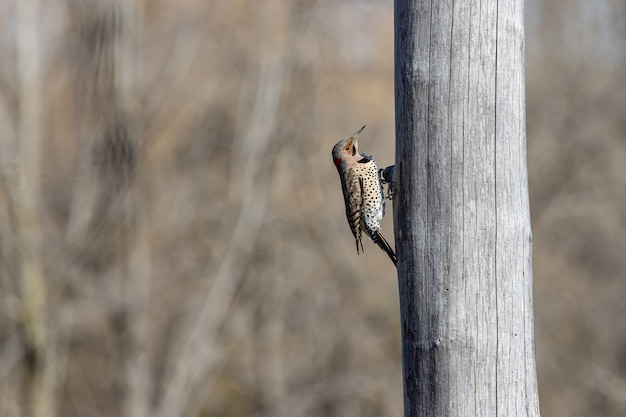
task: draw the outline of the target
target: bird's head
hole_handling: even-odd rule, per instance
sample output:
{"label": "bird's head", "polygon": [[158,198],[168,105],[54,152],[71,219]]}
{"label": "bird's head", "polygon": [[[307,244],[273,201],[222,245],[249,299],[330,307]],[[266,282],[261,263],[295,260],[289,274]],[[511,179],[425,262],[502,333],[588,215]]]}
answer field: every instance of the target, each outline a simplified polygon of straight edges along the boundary
{"label": "bird's head", "polygon": [[358,151],[358,143],[357,138],[360,133],[364,130],[365,126],[364,126],[356,132],[353,136],[344,138],[335,144],[332,151],[332,155],[333,161],[337,169],[344,169],[356,162],[362,158]]}

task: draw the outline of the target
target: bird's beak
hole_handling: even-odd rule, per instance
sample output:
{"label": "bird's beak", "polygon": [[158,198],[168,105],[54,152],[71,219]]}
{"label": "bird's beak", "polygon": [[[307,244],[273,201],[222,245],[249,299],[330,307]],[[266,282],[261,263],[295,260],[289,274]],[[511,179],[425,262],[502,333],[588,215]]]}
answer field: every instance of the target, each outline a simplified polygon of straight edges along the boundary
{"label": "bird's beak", "polygon": [[365,125],[357,131],[353,136],[354,139],[356,140],[356,139],[363,130],[365,129],[366,125]]}
{"label": "bird's beak", "polygon": [[355,151],[359,150],[358,149],[358,139],[357,139],[360,133],[364,130],[366,126],[365,125],[357,131],[351,138],[351,144],[354,145]]}

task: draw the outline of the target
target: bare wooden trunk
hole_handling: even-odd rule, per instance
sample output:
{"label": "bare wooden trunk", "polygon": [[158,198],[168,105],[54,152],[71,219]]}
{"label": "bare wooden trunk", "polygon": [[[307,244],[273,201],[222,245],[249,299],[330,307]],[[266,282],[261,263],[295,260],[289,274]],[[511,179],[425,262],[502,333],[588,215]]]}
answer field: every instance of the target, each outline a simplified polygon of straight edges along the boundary
{"label": "bare wooden trunk", "polygon": [[528,199],[525,124],[523,0],[453,1],[395,0],[396,187],[394,215],[402,321],[405,416],[539,416],[534,349],[532,283],[532,240]]}

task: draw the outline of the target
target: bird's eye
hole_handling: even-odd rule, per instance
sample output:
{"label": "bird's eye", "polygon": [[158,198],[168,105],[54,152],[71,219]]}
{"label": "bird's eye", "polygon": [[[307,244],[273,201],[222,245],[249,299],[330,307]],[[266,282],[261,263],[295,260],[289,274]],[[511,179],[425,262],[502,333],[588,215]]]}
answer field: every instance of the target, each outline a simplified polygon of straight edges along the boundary
{"label": "bird's eye", "polygon": [[347,151],[351,150],[350,149],[350,147],[348,146],[344,149]]}

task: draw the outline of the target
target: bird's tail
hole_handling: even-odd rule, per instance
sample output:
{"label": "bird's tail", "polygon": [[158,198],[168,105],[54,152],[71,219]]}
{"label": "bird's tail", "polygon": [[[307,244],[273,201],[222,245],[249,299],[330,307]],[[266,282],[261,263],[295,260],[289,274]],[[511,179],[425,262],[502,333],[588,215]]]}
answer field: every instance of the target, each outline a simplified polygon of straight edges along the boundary
{"label": "bird's tail", "polygon": [[396,266],[397,264],[397,259],[396,255],[394,251],[386,240],[380,232],[376,231],[371,237],[373,242],[379,246],[384,252],[386,252],[389,257]]}

